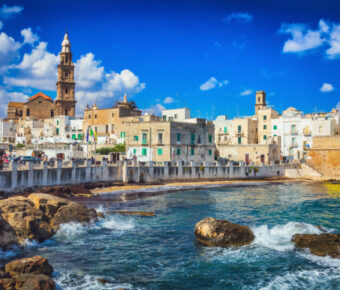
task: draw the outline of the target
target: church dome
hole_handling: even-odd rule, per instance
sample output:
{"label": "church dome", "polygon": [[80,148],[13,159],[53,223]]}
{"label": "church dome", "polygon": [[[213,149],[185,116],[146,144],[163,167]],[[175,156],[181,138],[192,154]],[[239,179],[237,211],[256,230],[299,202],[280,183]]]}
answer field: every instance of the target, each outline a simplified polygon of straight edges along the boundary
{"label": "church dome", "polygon": [[70,46],[71,46],[67,32],[66,31],[64,38],[62,42],[62,52],[70,52]]}

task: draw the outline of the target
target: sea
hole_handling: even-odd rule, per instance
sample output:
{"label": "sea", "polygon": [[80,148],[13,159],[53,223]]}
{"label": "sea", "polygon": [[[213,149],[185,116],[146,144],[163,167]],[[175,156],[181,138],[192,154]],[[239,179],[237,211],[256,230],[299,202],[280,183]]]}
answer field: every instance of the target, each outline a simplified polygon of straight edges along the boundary
{"label": "sea", "polygon": [[[0,253],[1,264],[16,258],[37,255],[41,255],[47,258],[54,268],[53,278],[57,285],[57,289],[297,289],[340,289],[340,260],[327,257],[319,257],[312,255],[307,251],[296,250],[291,240],[294,234],[303,233],[340,232],[340,185],[329,183],[300,183],[298,184],[280,184],[245,186],[182,191],[124,202],[109,202],[94,204],[97,210],[104,213],[116,210],[155,212],[155,216],[150,217],[109,214],[91,225],[83,225],[76,223],[64,224],[53,238],[40,244],[30,241],[26,243],[24,248]],[[206,217],[214,217],[250,227],[256,236],[254,242],[248,246],[223,248],[219,247],[204,247],[196,242],[194,234],[195,223]]]}

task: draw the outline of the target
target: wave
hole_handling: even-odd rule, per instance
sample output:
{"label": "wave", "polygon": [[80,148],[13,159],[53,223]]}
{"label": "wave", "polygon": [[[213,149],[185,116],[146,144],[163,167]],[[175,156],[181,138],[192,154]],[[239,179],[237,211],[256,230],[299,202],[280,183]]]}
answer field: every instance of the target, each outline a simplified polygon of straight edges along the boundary
{"label": "wave", "polygon": [[289,251],[294,249],[294,245],[291,241],[294,234],[321,234],[323,231],[319,228],[310,224],[305,223],[293,222],[286,223],[288,224],[274,226],[273,228],[269,228],[268,225],[263,225],[258,227],[252,228],[255,236],[254,244],[263,246],[272,249],[279,251]]}
{"label": "wave", "polygon": [[109,215],[97,224],[100,228],[111,230],[121,231],[130,230],[135,228],[135,223],[133,218],[131,217],[124,217],[117,215],[111,216],[113,215]]}
{"label": "wave", "polygon": [[57,275],[53,278],[57,285],[57,289],[74,290],[81,290],[85,289],[90,290],[113,289],[133,289],[132,285],[127,283],[121,283],[117,282],[112,278],[107,278],[107,284],[102,284],[97,280],[104,277],[100,276],[85,274],[87,275],[81,275],[71,272],[61,272],[55,274]]}

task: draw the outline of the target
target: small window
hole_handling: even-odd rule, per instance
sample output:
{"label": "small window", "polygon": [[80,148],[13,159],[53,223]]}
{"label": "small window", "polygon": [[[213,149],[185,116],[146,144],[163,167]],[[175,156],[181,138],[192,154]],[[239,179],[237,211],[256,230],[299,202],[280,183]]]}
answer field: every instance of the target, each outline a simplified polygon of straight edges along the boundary
{"label": "small window", "polygon": [[89,113],[88,118],[91,119],[91,115]]}
{"label": "small window", "polygon": [[238,133],[241,133],[242,128],[241,125],[238,125]]}
{"label": "small window", "polygon": [[209,143],[212,143],[212,135],[209,135]]}
{"label": "small window", "polygon": [[123,130],[120,134],[121,139],[122,138],[125,138],[126,136],[126,134]]}
{"label": "small window", "polygon": [[195,142],[195,134],[191,134],[191,144],[194,144]]}
{"label": "small window", "polygon": [[181,154],[181,150],[182,149],[178,148],[176,150],[177,155],[180,155]]}
{"label": "small window", "polygon": [[114,117],[114,113],[112,113],[112,119]]}
{"label": "small window", "polygon": [[57,120],[57,125],[59,125],[59,120]]}
{"label": "small window", "polygon": [[181,140],[181,133],[177,133],[177,142],[180,142]]}
{"label": "small window", "polygon": [[136,154],[137,151],[134,147],[133,152],[133,154]]}
{"label": "small window", "polygon": [[51,110],[51,114],[50,112],[52,118],[53,116],[54,118],[54,110]]}
{"label": "small window", "polygon": [[263,117],[263,120],[267,120],[267,116],[265,114]]}
{"label": "small window", "polygon": [[191,148],[191,154],[192,156],[196,154],[195,153],[194,148]]}
{"label": "small window", "polygon": [[68,93],[68,89],[66,87],[65,92],[66,95]]}
{"label": "small window", "polygon": [[107,125],[106,124],[105,129],[106,134],[108,134],[109,129],[109,125]]}
{"label": "small window", "polygon": [[142,148],[142,155],[145,156],[147,155],[147,149],[146,148]]}
{"label": "small window", "polygon": [[163,153],[163,149],[162,148],[158,148],[158,152],[157,150],[158,154],[158,155],[162,155]]}
{"label": "small window", "polygon": [[267,125],[263,125],[263,129],[266,130],[267,129]]}
{"label": "small window", "polygon": [[265,141],[267,139],[267,135],[264,135],[263,138]]}
{"label": "small window", "polygon": [[59,135],[59,128],[56,128],[56,135]]}
{"label": "small window", "polygon": [[166,121],[166,115],[163,116],[163,121]]}
{"label": "small window", "polygon": [[177,119],[177,114],[175,114],[174,117],[174,119]]}
{"label": "small window", "polygon": [[134,136],[134,141],[138,141],[138,139],[139,139],[137,135]]}
{"label": "small window", "polygon": [[97,119],[97,115],[94,115],[94,118]]}
{"label": "small window", "polygon": [[30,109],[28,107],[26,110],[26,116],[30,116]]}
{"label": "small window", "polygon": [[277,130],[277,125],[274,125],[273,128],[275,130]]}
{"label": "small window", "polygon": [[242,138],[240,137],[238,137],[238,144],[241,144],[242,142]]}
{"label": "small window", "polygon": [[198,144],[201,144],[201,135],[198,135]]}
{"label": "small window", "polygon": [[145,140],[147,139],[147,133],[143,133],[142,135],[142,139]]}
{"label": "small window", "polygon": [[158,133],[158,144],[163,144],[163,134],[162,133]]}
{"label": "small window", "polygon": [[224,133],[227,133],[227,127],[224,127]]}
{"label": "small window", "polygon": [[210,157],[212,154],[212,149],[210,149],[208,151]]}

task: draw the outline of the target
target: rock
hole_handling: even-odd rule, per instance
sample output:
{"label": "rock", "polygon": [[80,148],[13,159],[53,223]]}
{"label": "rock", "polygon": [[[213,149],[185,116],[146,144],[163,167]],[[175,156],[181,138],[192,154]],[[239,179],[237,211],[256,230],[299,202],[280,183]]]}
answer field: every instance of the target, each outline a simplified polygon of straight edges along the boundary
{"label": "rock", "polygon": [[329,256],[340,259],[340,234],[321,233],[320,235],[316,234],[295,234],[291,240],[295,243],[295,247],[300,249],[307,248],[310,250],[311,254],[319,256]]}
{"label": "rock", "polygon": [[18,241],[16,233],[14,229],[10,226],[6,220],[5,221],[1,215],[0,217],[0,247],[4,250],[6,250],[13,245],[17,245],[18,243]]}
{"label": "rock", "polygon": [[52,237],[62,223],[75,222],[87,223],[97,218],[97,212],[93,209],[89,209],[82,205],[71,201],[47,194],[39,193],[33,193],[27,197],[19,196],[6,199],[0,200],[0,244],[4,250],[13,245],[23,243],[26,239],[41,242]]}
{"label": "rock", "polygon": [[104,278],[98,278],[97,281],[102,284],[104,285],[109,283],[113,283],[111,281]]}
{"label": "rock", "polygon": [[60,224],[72,222],[88,223],[92,220],[95,220],[97,217],[96,211],[94,209],[90,209],[80,204],[74,202],[70,202],[70,203],[66,205],[61,207],[50,221],[51,226],[55,229],[59,228]]}
{"label": "rock", "polygon": [[18,289],[35,290],[33,289],[50,290],[55,289],[55,284],[50,276],[53,272],[53,268],[48,262],[46,258],[39,256],[35,256],[33,257],[20,259],[12,261],[5,265],[5,272],[1,272],[0,283],[0,289],[8,289],[14,290]]}
{"label": "rock", "polygon": [[33,257],[20,259],[12,261],[5,265],[5,271],[11,275],[12,276],[14,276],[20,274],[44,274],[49,275],[53,273],[53,267],[49,264],[47,259],[41,256],[35,256]]}
{"label": "rock", "polygon": [[155,213],[153,212],[148,212],[132,211],[112,211],[109,213],[115,213],[125,215],[129,215],[146,216],[155,216]]}
{"label": "rock", "polygon": [[[42,212],[34,207],[33,203],[25,197],[17,196],[18,197],[7,198],[9,199],[0,200],[0,213],[2,217],[6,222],[15,232],[17,237],[17,241],[21,243],[26,239],[35,240],[41,242],[51,237],[54,233],[53,229],[49,225],[49,224],[44,217]],[[5,234],[2,230],[2,234],[5,235]],[[6,232],[11,233],[11,230]]]}
{"label": "rock", "polygon": [[206,246],[218,246],[223,247],[248,245],[253,241],[255,237],[253,233],[250,228],[241,225],[235,224],[225,220],[218,220],[214,218],[209,217],[202,220],[195,225],[194,231],[197,241]]}

